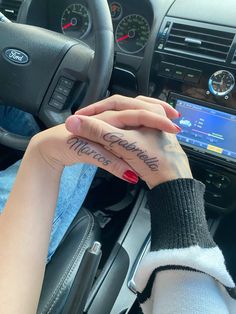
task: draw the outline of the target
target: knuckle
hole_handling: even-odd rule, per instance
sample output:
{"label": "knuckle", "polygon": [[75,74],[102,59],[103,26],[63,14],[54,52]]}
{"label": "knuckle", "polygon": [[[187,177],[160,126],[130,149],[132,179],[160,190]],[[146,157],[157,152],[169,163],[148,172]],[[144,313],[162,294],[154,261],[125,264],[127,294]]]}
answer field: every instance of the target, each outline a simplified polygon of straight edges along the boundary
{"label": "knuckle", "polygon": [[166,117],[166,112],[164,108],[162,107],[164,106],[159,105],[157,109],[158,114],[162,116]]}
{"label": "knuckle", "polygon": [[148,115],[150,115],[148,111],[144,109],[140,109],[138,112],[138,117],[137,115],[138,121],[141,125],[142,124],[143,120],[148,117],[150,116]]}
{"label": "knuckle", "polygon": [[119,176],[122,176],[124,171],[124,166],[121,160],[117,159],[113,159],[115,160],[112,162],[110,166],[111,168],[112,173],[113,173]]}
{"label": "knuckle", "polygon": [[109,100],[109,102],[110,100],[112,104],[116,107],[119,103],[123,101],[124,98],[125,97],[117,94],[114,95],[112,95]]}
{"label": "knuckle", "polygon": [[86,132],[91,140],[94,141],[97,139],[101,138],[102,136],[103,131],[101,126],[97,123],[90,123],[88,127],[88,130]]}
{"label": "knuckle", "polygon": [[136,99],[141,100],[145,100],[146,98],[144,96],[140,95],[139,94],[136,98]]}

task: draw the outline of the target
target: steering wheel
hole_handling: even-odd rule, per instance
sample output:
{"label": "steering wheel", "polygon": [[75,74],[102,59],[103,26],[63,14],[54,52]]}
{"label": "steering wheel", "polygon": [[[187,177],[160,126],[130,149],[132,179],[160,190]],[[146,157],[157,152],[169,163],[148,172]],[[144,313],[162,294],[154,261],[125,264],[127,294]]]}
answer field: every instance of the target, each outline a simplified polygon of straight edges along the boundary
{"label": "steering wheel", "polygon": [[[100,99],[105,96],[112,72],[114,55],[114,43],[112,22],[107,0],[88,0],[88,5],[91,13],[95,38],[95,52],[82,42],[48,30],[33,26],[11,23],[0,23],[0,88],[0,99],[4,104],[16,107],[37,116],[47,128],[64,122],[71,113],[72,106],[80,99],[80,108]],[[20,150],[25,150],[29,142],[30,138],[11,133],[0,127],[0,144]]]}

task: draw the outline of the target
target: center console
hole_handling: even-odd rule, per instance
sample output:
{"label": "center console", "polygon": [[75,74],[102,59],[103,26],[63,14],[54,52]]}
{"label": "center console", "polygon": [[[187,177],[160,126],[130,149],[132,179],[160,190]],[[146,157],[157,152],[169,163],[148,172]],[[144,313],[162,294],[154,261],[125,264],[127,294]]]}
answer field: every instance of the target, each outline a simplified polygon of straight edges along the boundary
{"label": "center console", "polygon": [[[235,19],[236,5],[235,0],[227,0],[232,6],[227,17],[227,22],[220,8],[225,6],[221,0],[215,0],[212,7],[212,1],[200,0],[151,0],[155,13],[155,17],[149,44],[145,52],[145,61],[137,76],[139,91],[150,96],[167,101],[181,113],[181,117],[174,121],[182,128],[182,132],[177,135],[179,141],[189,158],[194,177],[205,183],[206,187],[205,198],[209,229],[213,237],[221,222],[223,215],[236,209],[235,189],[236,185],[236,89],[235,85],[236,71],[236,24]],[[134,276],[141,259],[149,249],[150,241],[150,219],[145,190],[142,190],[122,233],[93,289],[86,307],[87,313],[133,314],[139,312],[135,292]],[[103,296],[109,294],[109,298],[104,302]],[[210,16],[209,11],[214,11]]]}
{"label": "center console", "polygon": [[[236,69],[236,23],[230,18],[223,23],[220,10],[215,13],[214,18],[204,19],[208,5],[205,1],[191,1],[191,6],[185,1],[177,0],[168,11],[160,27],[155,43],[150,70],[150,79],[149,83],[152,92],[152,96],[168,102],[181,113],[181,117],[175,121],[183,130],[178,136],[179,141],[189,157],[194,176],[206,184],[206,200],[207,208],[221,213],[226,213],[236,208],[236,202],[234,193],[236,184],[236,89],[235,85]],[[183,1],[186,5],[183,9]]]}
{"label": "center console", "polygon": [[222,213],[225,213],[235,209],[235,196],[234,194],[236,182],[235,170],[236,162],[236,116],[233,110],[226,108],[222,109],[222,107],[196,99],[177,94],[171,93],[169,95],[168,102],[176,108],[181,113],[181,117],[175,121],[182,129],[181,133],[177,135],[177,137],[182,146],[189,156],[192,170],[195,177],[205,183],[206,187],[205,199],[208,207]]}

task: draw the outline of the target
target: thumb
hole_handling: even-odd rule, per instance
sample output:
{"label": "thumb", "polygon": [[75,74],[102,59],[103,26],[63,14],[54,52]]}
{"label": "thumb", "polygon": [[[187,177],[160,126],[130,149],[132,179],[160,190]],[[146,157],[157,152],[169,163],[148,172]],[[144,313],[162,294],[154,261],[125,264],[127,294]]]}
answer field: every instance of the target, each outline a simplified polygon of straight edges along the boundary
{"label": "thumb", "polygon": [[[87,116],[82,116],[75,115],[68,117],[65,123],[66,129],[70,132],[74,134],[87,139],[96,143],[98,143],[104,146],[107,146],[107,144],[104,140],[104,134],[112,132],[120,132],[122,131],[118,128],[114,127],[107,123],[101,120]],[[122,130],[123,133],[125,131],[123,130]]]}

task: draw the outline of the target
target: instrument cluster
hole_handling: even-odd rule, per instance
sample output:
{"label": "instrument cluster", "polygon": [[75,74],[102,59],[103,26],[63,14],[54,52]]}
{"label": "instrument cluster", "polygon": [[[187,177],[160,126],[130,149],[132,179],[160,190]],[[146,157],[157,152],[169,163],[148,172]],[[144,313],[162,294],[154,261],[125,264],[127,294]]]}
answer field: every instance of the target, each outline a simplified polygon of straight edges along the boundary
{"label": "instrument cluster", "polygon": [[[148,1],[145,0],[138,2],[134,0],[123,0],[115,1],[109,0],[108,3],[110,10],[113,23],[115,42],[115,50],[127,54],[133,54],[138,55],[142,54],[149,38],[152,21],[153,12]],[[49,27],[55,31],[61,32],[68,36],[85,42],[93,47],[94,40],[93,27],[91,16],[86,0],[69,0],[57,1],[57,5],[55,7],[55,0],[51,0],[49,7]]]}

